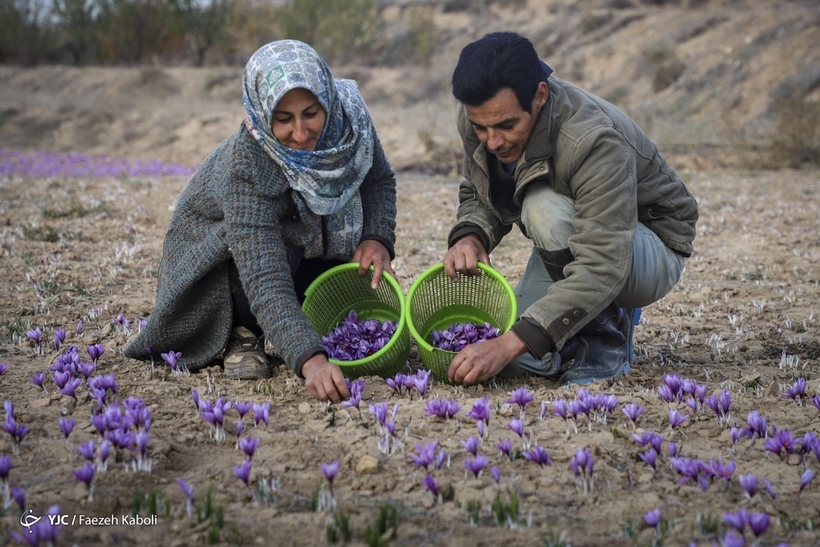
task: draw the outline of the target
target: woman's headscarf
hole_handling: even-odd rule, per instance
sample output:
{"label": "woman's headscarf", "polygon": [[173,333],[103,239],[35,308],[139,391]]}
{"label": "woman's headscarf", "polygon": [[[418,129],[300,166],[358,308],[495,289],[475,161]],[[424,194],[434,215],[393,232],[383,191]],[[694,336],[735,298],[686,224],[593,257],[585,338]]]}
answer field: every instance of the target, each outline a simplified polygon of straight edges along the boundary
{"label": "woman's headscarf", "polygon": [[[291,188],[299,194],[313,213],[323,217],[325,231],[328,238],[327,258],[349,259],[360,239],[363,220],[362,205],[358,190],[372,164],[373,154],[373,130],[370,116],[355,81],[333,78],[326,64],[316,51],[306,44],[293,40],[282,40],[265,45],[253,54],[246,66],[243,78],[243,93],[246,127],[276,164],[281,168]],[[325,126],[314,151],[297,150],[280,144],[271,131],[271,121],[274,108],[286,93],[295,88],[303,88],[312,92],[326,112]]]}

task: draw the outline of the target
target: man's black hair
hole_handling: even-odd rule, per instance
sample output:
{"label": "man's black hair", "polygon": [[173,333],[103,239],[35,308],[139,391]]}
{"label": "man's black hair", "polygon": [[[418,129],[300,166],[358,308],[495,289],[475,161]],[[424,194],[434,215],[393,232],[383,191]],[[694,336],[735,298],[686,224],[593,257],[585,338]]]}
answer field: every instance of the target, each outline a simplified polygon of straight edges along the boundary
{"label": "man's black hair", "polygon": [[528,39],[514,32],[493,32],[468,45],[462,50],[452,78],[453,94],[458,101],[469,106],[479,106],[496,95],[502,88],[512,88],[522,109],[530,113],[539,82],[547,80],[549,68],[540,61],[533,45]]}

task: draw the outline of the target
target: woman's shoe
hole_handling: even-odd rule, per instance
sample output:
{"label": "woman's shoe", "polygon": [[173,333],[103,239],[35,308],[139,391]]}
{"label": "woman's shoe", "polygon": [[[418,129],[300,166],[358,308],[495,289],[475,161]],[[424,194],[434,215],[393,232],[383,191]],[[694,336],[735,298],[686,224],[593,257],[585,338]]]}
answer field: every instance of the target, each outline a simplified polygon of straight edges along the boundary
{"label": "woman's shoe", "polygon": [[233,329],[223,360],[225,375],[231,378],[245,380],[263,379],[272,377],[267,357],[264,351],[263,341],[256,337],[249,329],[240,326]]}

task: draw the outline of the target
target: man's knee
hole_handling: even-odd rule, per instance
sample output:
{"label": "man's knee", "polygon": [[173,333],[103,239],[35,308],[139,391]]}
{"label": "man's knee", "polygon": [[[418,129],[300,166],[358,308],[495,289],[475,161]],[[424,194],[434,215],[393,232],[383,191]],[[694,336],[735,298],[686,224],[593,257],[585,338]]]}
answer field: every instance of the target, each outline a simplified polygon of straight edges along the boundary
{"label": "man's knee", "polygon": [[567,247],[569,237],[575,232],[572,223],[572,218],[575,213],[574,202],[571,198],[557,193],[546,183],[533,183],[529,187],[522,203],[521,220],[529,236],[537,247],[548,250],[555,250]]}

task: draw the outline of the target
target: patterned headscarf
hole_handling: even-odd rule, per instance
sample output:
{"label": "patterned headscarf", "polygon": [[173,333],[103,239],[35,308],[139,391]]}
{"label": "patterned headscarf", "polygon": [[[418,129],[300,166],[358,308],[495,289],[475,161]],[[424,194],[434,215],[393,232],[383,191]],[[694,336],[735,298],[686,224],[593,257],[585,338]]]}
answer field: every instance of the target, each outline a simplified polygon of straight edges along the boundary
{"label": "patterned headscarf", "polygon": [[[322,217],[328,241],[327,258],[349,258],[358,244],[362,229],[363,217],[359,188],[372,164],[373,154],[373,130],[371,118],[355,82],[351,80],[334,79],[326,64],[316,51],[306,44],[293,40],[282,40],[265,45],[253,54],[245,68],[243,79],[243,95],[245,110],[245,124],[250,133],[282,170],[290,187],[302,197],[311,212]],[[312,92],[326,112],[325,126],[314,151],[294,150],[278,142],[271,130],[271,121],[274,108],[286,93],[295,88],[303,88]]]}

